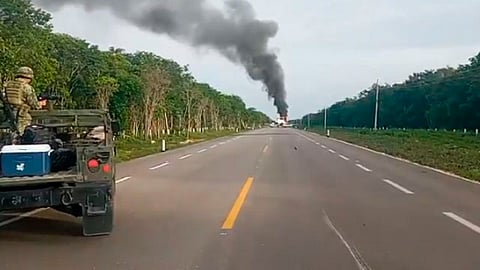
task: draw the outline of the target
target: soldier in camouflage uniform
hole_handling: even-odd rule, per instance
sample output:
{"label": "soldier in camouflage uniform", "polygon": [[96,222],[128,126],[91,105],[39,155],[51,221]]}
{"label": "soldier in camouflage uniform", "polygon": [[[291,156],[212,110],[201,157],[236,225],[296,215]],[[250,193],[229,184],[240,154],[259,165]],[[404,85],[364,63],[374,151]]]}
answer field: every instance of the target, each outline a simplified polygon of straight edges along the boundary
{"label": "soldier in camouflage uniform", "polygon": [[30,125],[32,118],[28,111],[33,110],[38,110],[45,106],[44,102],[39,102],[34,89],[31,85],[34,76],[32,68],[27,67],[20,67],[18,70],[14,80],[7,82],[4,87],[6,100],[12,108],[14,115],[17,116],[17,128],[21,136],[28,125]]}

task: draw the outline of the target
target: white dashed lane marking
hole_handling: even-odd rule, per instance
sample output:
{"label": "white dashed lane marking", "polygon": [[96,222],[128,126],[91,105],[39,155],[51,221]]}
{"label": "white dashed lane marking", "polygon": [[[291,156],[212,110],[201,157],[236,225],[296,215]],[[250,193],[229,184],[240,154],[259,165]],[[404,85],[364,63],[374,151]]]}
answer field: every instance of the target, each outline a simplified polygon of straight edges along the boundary
{"label": "white dashed lane marking", "polygon": [[186,159],[192,156],[192,154],[189,154],[185,155],[181,157],[177,158],[180,160]]}
{"label": "white dashed lane marking", "polygon": [[480,227],[474,224],[467,220],[466,220],[459,216],[453,213],[449,212],[443,212],[444,215],[451,218],[452,219],[463,225],[472,230],[475,232],[480,234]]}
{"label": "white dashed lane marking", "polygon": [[161,164],[153,167],[149,168],[151,170],[155,170],[169,165],[169,162],[165,162]]}
{"label": "white dashed lane marking", "polygon": [[373,171],[371,170],[368,168],[367,168],[364,166],[360,164],[357,164],[355,165],[365,171],[369,172]]}
{"label": "white dashed lane marking", "polygon": [[411,195],[415,193],[411,191],[390,180],[386,179],[383,179],[383,181],[389,184],[399,190],[405,193]]}
{"label": "white dashed lane marking", "polygon": [[117,184],[120,183],[130,180],[132,178],[130,176],[126,176],[126,177],[121,178],[117,180],[116,181]]}

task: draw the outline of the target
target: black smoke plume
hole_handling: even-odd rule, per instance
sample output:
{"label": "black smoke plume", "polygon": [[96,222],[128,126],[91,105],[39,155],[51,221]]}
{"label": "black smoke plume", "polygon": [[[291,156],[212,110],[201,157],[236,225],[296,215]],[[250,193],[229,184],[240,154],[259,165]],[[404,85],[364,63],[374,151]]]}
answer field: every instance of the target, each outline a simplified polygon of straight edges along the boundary
{"label": "black smoke plume", "polygon": [[263,21],[256,18],[255,12],[250,3],[244,0],[225,0],[225,12],[212,7],[204,0],[33,0],[38,5],[52,11],[61,8],[62,6],[75,4],[83,6],[87,11],[104,8],[110,10],[117,16],[139,27],[161,34],[165,34],[178,41],[187,43],[193,46],[204,46],[213,48],[233,62],[242,64],[250,77],[254,80],[263,82],[265,89],[270,97],[274,99],[274,104],[281,116],[286,116],[288,108],[286,101],[286,95],[283,70],[275,54],[268,49],[268,41],[276,35],[278,30],[277,23],[270,21]]}

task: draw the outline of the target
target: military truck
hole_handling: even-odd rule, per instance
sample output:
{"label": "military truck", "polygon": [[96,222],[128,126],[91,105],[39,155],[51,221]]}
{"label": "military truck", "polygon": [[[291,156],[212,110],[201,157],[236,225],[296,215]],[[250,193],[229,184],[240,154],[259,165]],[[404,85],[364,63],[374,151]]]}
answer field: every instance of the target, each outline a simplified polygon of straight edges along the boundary
{"label": "military truck", "polygon": [[[45,144],[37,145],[37,149],[43,148],[47,153],[37,161],[31,162],[32,157],[25,149],[32,149],[32,145],[9,145],[9,140],[11,133],[11,125],[4,116],[0,125],[0,143],[2,143],[0,177],[0,212],[9,211],[21,212],[44,208],[51,208],[68,214],[81,219],[83,224],[83,236],[109,235],[112,231],[113,223],[115,184],[115,136],[119,131],[118,124],[110,118],[109,113],[104,110],[40,110],[31,112],[34,124],[51,130],[60,146],[57,150],[49,149]],[[46,168],[46,173],[39,175],[26,174],[25,165],[28,161],[30,166],[41,165]],[[94,129],[102,131],[100,138],[91,135]],[[62,161],[63,154],[63,167],[53,163]],[[56,161],[52,158],[56,154]]]}

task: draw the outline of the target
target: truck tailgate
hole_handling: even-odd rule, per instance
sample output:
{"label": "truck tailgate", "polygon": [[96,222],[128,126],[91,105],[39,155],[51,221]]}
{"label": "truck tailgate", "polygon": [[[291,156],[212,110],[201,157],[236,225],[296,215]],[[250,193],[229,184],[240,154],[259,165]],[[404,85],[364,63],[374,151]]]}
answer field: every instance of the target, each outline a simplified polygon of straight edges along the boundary
{"label": "truck tailgate", "polygon": [[64,171],[56,173],[51,173],[47,175],[43,176],[39,176],[27,177],[26,176],[20,177],[0,177],[0,187],[18,186],[29,185],[50,183],[61,182],[76,182],[81,181],[81,177],[73,170],[71,171]]}

